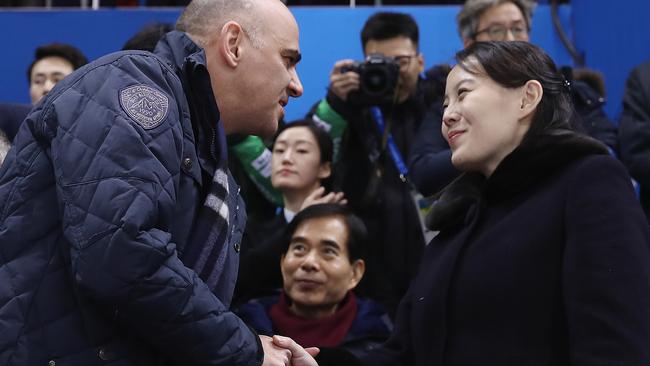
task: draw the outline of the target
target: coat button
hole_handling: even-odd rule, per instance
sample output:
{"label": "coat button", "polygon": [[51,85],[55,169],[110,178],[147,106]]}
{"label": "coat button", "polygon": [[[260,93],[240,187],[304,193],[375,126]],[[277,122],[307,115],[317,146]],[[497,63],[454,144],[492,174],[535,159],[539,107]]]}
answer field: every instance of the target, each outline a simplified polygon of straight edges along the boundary
{"label": "coat button", "polygon": [[192,160],[188,157],[186,157],[183,161],[183,168],[188,171],[191,170],[193,163],[192,165]]}
{"label": "coat button", "polygon": [[55,366],[56,364],[57,363],[53,360],[51,360],[48,362],[48,366]]}
{"label": "coat button", "polygon": [[241,248],[240,243],[235,243],[234,246],[234,250],[238,253],[239,253]]}

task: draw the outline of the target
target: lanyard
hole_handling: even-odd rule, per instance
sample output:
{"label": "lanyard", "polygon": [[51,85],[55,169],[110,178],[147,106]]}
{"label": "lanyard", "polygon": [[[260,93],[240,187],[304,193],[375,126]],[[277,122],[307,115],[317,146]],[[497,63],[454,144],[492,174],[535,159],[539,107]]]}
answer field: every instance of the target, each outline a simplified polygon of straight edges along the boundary
{"label": "lanyard", "polygon": [[396,145],[392,136],[389,131],[385,131],[385,124],[383,116],[380,108],[375,106],[370,108],[370,111],[373,119],[378,126],[379,130],[382,135],[387,133],[387,145],[390,154],[400,174],[400,179],[404,182],[406,182],[406,178],[408,173],[408,169],[402,158],[402,157]]}

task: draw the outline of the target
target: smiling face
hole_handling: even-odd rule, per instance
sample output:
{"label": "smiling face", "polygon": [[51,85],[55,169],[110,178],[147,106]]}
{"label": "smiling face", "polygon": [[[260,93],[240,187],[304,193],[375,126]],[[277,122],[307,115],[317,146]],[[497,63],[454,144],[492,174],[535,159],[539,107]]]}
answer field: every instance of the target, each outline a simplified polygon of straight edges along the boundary
{"label": "smiling face", "polygon": [[309,128],[303,126],[287,127],[276,139],[272,151],[271,180],[273,187],[285,194],[289,193],[307,195],[319,187],[321,180],[329,177],[331,171],[329,162],[321,163],[321,153],[318,143]]}
{"label": "smiling face", "polygon": [[298,225],[293,233],[288,250],[281,260],[281,267],[285,293],[292,300],[291,309],[295,314],[307,317],[321,317],[333,314],[349,290],[354,289],[363,275],[364,267],[363,261],[359,259],[351,263],[347,247],[349,231],[343,217],[337,215],[307,219]]}
{"label": "smiling face", "polygon": [[447,77],[442,128],[443,137],[447,140],[452,151],[452,164],[462,171],[475,171],[489,177],[503,159],[520,144],[530,125],[530,111],[526,115],[522,102],[524,92],[523,88],[505,88],[491,79],[483,72],[476,74],[471,73],[456,65]]}
{"label": "smiling face", "polygon": [[377,40],[371,39],[365,44],[364,52],[366,56],[374,53],[378,53],[388,57],[392,57],[396,58],[400,68],[399,71],[398,88],[396,92],[398,102],[402,102],[415,92],[419,74],[424,70],[424,62],[422,54],[418,52],[417,47],[410,38],[403,36],[383,40]]}

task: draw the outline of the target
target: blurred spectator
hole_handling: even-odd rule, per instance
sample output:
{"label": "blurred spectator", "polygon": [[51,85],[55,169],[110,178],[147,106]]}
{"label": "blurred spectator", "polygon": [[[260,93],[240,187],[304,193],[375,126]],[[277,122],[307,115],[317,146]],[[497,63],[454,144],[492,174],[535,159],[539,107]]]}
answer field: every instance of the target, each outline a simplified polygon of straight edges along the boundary
{"label": "blurred spectator", "polygon": [[[481,41],[516,40],[528,42],[535,2],[531,0],[467,0],[457,18],[459,33],[465,46]],[[451,164],[449,146],[440,133],[442,118],[441,102],[437,101],[439,107],[429,110],[433,115],[422,124],[413,147],[409,163],[414,183],[422,194],[429,195],[436,193],[460,174]],[[613,153],[617,150],[617,135],[616,128],[603,111],[604,97],[604,90],[595,91],[590,85],[604,85],[597,73],[574,70],[569,67],[563,67],[562,70],[566,79],[571,82],[571,94],[576,113],[574,120],[577,128],[607,145]],[[426,72],[434,78],[444,75],[449,66],[441,65]],[[586,76],[590,83],[575,79],[579,76]]]}
{"label": "blurred spectator", "polygon": [[283,206],[275,217],[270,219],[249,219],[242,243],[242,250],[236,290],[237,301],[261,296],[273,292],[282,285],[278,259],[285,249],[281,230],[288,225],[296,214],[308,206],[319,203],[346,203],[341,193],[330,192],[333,147],[331,139],[325,131],[318,127],[309,119],[285,124],[279,130],[272,148],[271,167],[271,183],[282,195]]}
{"label": "blurred spectator", "polygon": [[[87,63],[86,57],[77,49],[70,45],[57,43],[53,43],[38,47],[35,51],[35,58],[30,65],[27,72],[30,96],[32,104],[36,103],[53,88],[55,84],[73,71]],[[12,103],[0,103],[0,146],[0,161],[2,161],[20,125],[32,106]]]}
{"label": "blurred spectator", "polygon": [[168,32],[174,30],[174,24],[158,22],[146,25],[139,30],[136,34],[127,40],[122,49],[123,50],[142,50],[152,52],[160,39]]}
{"label": "blurred spectator", "polygon": [[356,297],[353,291],[363,276],[365,270],[364,255],[367,237],[366,229],[361,220],[350,212],[345,206],[334,204],[317,204],[300,211],[286,229],[281,259],[275,258],[280,262],[284,290],[278,295],[254,300],[243,305],[238,312],[241,318],[261,334],[269,335],[278,334],[288,336],[304,347],[314,346],[323,347],[341,347],[359,356],[366,354],[385,341],[390,333],[392,325],[384,309],[374,301]]}
{"label": "blurred spectator", "polygon": [[650,221],[650,60],[632,70],[627,81],[623,102],[623,111],[619,122],[620,156],[633,178],[637,180],[640,185],[640,199],[648,218]]}
{"label": "blurred spectator", "polygon": [[55,84],[74,71],[87,63],[87,59],[80,50],[68,44],[58,43],[53,43],[38,47],[35,52],[35,59],[30,65],[27,71],[27,75],[30,88],[30,95],[32,104],[35,104],[53,88]]}
{"label": "blurred spectator", "polygon": [[366,63],[355,63],[352,59],[336,61],[330,75],[330,85],[326,97],[317,104],[312,118],[327,127],[335,142],[335,169],[341,180],[343,190],[352,208],[364,221],[368,228],[374,250],[368,256],[369,269],[364,289],[368,295],[382,302],[392,314],[417,269],[424,243],[423,231],[418,210],[412,196],[413,190],[407,179],[406,161],[417,130],[425,115],[425,111],[432,99],[429,83],[420,77],[424,63],[424,57],[419,50],[419,29],[414,19],[408,14],[378,11],[367,20],[361,32],[361,38],[364,55],[369,58]]}

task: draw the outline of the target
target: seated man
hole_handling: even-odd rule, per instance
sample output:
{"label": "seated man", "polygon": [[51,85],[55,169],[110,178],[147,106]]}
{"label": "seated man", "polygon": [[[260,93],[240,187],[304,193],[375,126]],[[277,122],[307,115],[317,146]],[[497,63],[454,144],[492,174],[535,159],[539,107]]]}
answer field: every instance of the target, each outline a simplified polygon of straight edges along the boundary
{"label": "seated man", "polygon": [[632,177],[637,180],[640,185],[640,195],[641,203],[650,221],[650,60],[637,67],[631,72],[627,81],[623,102],[623,110],[619,124],[620,150],[621,159],[628,169]]}
{"label": "seated man", "polygon": [[362,221],[344,206],[337,204],[318,204],[307,207],[296,215],[285,231],[286,247],[280,261],[283,280],[283,290],[279,295],[250,301],[239,309],[239,316],[258,332],[267,335],[278,334],[291,337],[301,346],[335,347],[339,346],[357,355],[365,354],[387,339],[392,327],[387,314],[380,305],[372,301],[356,297],[353,291],[363,276],[366,267],[362,255],[367,233]]}
{"label": "seated man", "polygon": [[[475,42],[488,41],[523,41],[528,42],[535,2],[531,0],[467,0],[457,18],[459,32],[465,48]],[[437,107],[428,111],[430,115],[421,125],[414,143],[409,161],[409,165],[412,181],[423,195],[432,195],[451,182],[460,173],[454,170],[451,164],[451,154],[448,144],[441,135],[442,109],[440,100]],[[576,128],[607,145],[612,153],[617,151],[617,135],[616,128],[603,111],[604,98],[602,96],[604,90],[598,92],[589,84],[598,85],[598,81],[589,83],[581,80],[573,79],[573,76],[583,75],[592,79],[595,73],[575,70],[563,66],[562,70],[571,85],[572,100],[576,111],[575,122]],[[448,68],[444,65],[435,67],[427,71],[428,77],[444,81]]]}

